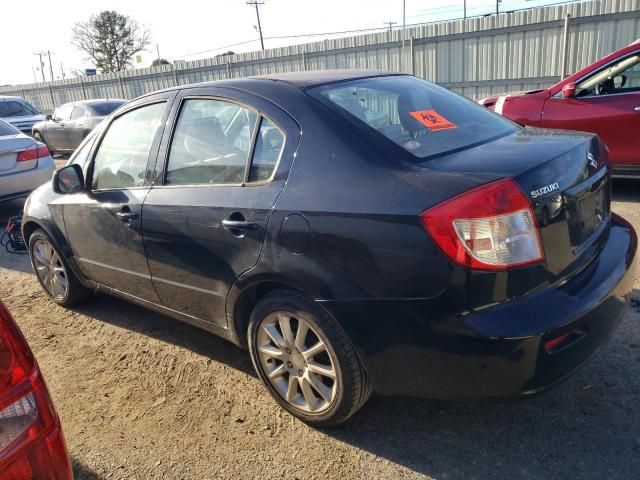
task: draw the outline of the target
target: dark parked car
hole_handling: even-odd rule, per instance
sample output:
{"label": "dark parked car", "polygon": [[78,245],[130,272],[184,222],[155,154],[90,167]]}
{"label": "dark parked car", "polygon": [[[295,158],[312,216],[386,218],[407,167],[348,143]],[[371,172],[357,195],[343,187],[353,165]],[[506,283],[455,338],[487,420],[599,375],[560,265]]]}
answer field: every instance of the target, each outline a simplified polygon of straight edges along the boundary
{"label": "dark parked car", "polygon": [[87,135],[105,118],[115,110],[124,104],[128,100],[114,99],[101,100],[99,99],[67,103],[57,108],[52,116],[47,116],[47,119],[32,126],[32,135],[36,140],[46,144],[51,152],[73,152]]}
{"label": "dark parked car", "polygon": [[330,425],[346,421],[373,393],[415,395],[449,399],[533,394],[563,379],[583,363],[613,334],[626,310],[632,285],[637,239],[632,226],[610,211],[610,167],[605,148],[595,135],[523,128],[453,93],[412,76],[358,71],[330,71],[287,74],[186,86],[141,97],[115,113],[90,136],[50,184],[40,188],[26,201],[23,229],[35,271],[47,294],[58,304],[70,307],[98,289],[198,326],[248,348],[257,372],[281,407],[313,425]]}
{"label": "dark parked car", "polygon": [[28,345],[16,323],[4,305],[0,301],[0,478],[10,480],[44,479],[69,480],[73,478],[71,464],[59,419],[52,402],[38,365]]}

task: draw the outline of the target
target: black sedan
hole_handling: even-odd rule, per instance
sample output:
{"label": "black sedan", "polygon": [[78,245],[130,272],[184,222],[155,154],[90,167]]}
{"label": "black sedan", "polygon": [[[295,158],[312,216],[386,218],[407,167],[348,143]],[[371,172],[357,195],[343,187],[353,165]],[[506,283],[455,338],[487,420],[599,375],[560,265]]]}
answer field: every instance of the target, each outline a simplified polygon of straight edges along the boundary
{"label": "black sedan", "polygon": [[612,335],[626,311],[632,285],[637,239],[632,226],[610,211],[610,167],[605,146],[594,135],[523,128],[447,90],[408,75],[354,71],[329,71],[286,74],[185,86],[141,97],[120,109],[89,136],[52,182],[32,193],[25,206],[23,230],[35,272],[46,293],[59,305],[70,306],[101,290],[200,327],[248,349],[257,373],[281,407],[312,425],[333,425],[345,422],[373,393],[415,395],[446,399],[527,395],[543,390],[569,375]]}
{"label": "black sedan", "polygon": [[66,153],[73,152],[87,135],[103,120],[115,110],[124,104],[127,100],[115,99],[97,99],[67,103],[57,108],[52,116],[48,114],[46,120],[34,124],[32,128],[32,135],[38,141],[46,144],[52,153]]}

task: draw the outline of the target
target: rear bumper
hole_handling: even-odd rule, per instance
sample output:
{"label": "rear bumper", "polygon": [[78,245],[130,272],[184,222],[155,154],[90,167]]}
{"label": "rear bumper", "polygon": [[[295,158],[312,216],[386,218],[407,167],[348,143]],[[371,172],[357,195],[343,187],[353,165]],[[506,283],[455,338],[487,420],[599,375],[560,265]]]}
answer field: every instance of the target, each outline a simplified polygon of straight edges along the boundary
{"label": "rear bumper", "polygon": [[[613,216],[609,239],[598,257],[583,271],[564,285],[546,288],[521,298],[479,311],[452,315],[438,314],[443,310],[437,299],[417,300],[399,300],[331,301],[321,303],[341,322],[357,349],[378,393],[448,399],[514,396],[538,392],[562,380],[590,358],[592,354],[610,338],[626,313],[635,275],[636,235],[632,227],[621,218]],[[574,331],[570,338],[549,353],[545,347],[545,342]]]}
{"label": "rear bumper", "polygon": [[27,197],[30,192],[39,186],[51,180],[52,176],[56,169],[55,164],[52,158],[50,156],[38,159],[37,167],[29,170],[8,175],[0,176],[0,202],[3,202],[19,198]]}

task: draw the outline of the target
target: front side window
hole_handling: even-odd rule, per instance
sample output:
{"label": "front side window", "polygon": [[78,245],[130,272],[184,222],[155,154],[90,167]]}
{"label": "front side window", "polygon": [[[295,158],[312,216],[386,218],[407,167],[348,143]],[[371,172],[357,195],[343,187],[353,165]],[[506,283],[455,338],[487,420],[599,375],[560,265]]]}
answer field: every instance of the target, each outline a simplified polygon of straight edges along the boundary
{"label": "front side window", "polygon": [[85,111],[83,107],[78,105],[74,107],[71,115],[71,119],[76,119],[81,118],[85,116]]}
{"label": "front side window", "polygon": [[382,136],[403,148],[419,159],[473,146],[515,131],[519,128],[511,122],[464,98],[445,89],[411,76],[388,76],[383,77],[349,81],[312,88],[309,93],[341,114],[346,113],[376,131]]}
{"label": "front side window", "polygon": [[636,92],[640,91],[640,53],[623,59],[600,71],[594,75],[579,83],[576,88],[576,97],[608,95],[613,94]]}
{"label": "front side window", "polygon": [[78,147],[72,155],[66,165],[73,164],[77,164],[83,167],[87,160],[96,135],[90,134],[88,138]]}
{"label": "front side window", "polygon": [[0,101],[0,118],[18,117],[38,115],[40,113],[32,105],[27,102],[23,100],[9,100],[7,101]]}
{"label": "front side window", "polygon": [[128,112],[113,120],[102,140],[94,159],[92,186],[94,190],[120,188],[129,188],[143,186],[147,163],[151,148],[161,123],[162,117],[166,106],[164,102],[144,106]]}
{"label": "front side window", "polygon": [[64,105],[56,109],[52,118],[56,121],[62,121],[69,120],[71,114],[74,107],[73,105]]}
{"label": "front side window", "polygon": [[245,170],[257,117],[257,112],[234,103],[215,99],[188,99],[183,102],[172,140],[169,156],[165,184],[170,185],[233,184],[241,184],[244,180]]}

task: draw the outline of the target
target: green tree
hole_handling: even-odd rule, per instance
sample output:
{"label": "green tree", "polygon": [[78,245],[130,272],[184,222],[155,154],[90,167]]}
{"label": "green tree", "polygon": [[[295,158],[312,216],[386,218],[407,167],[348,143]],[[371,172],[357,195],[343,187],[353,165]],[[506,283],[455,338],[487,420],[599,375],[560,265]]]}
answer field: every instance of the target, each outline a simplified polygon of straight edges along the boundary
{"label": "green tree", "polygon": [[167,60],[163,58],[157,58],[155,59],[154,59],[151,65],[151,66],[155,67],[156,66],[167,65],[171,63]]}
{"label": "green tree", "polygon": [[144,50],[150,43],[150,32],[136,21],[115,11],[103,11],[93,16],[86,22],[79,22],[74,25],[72,36],[72,44],[87,54],[89,58],[101,72],[106,73],[121,71],[131,66],[131,60],[135,54]]}

